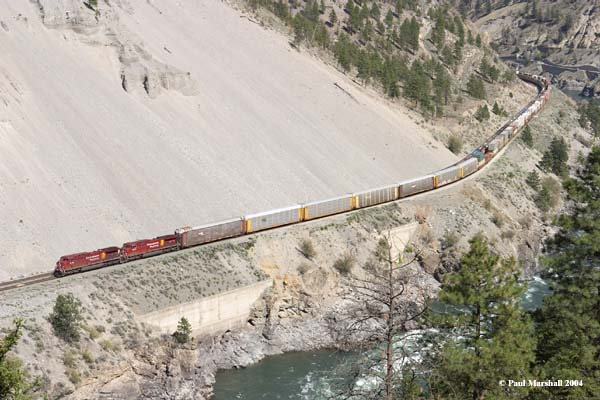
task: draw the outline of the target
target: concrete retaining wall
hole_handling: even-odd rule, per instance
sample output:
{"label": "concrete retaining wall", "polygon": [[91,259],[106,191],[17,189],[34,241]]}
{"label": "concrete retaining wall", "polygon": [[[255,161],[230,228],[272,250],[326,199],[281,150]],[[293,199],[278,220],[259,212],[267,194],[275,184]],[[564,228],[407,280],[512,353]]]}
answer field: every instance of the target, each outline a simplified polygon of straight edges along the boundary
{"label": "concrete retaining wall", "polygon": [[272,280],[267,280],[219,294],[159,310],[139,316],[137,320],[159,328],[164,333],[171,334],[176,330],[178,322],[181,317],[186,317],[192,325],[193,333],[197,336],[218,334],[227,330],[242,326],[247,321],[251,307],[260,297],[266,289],[272,286]]}

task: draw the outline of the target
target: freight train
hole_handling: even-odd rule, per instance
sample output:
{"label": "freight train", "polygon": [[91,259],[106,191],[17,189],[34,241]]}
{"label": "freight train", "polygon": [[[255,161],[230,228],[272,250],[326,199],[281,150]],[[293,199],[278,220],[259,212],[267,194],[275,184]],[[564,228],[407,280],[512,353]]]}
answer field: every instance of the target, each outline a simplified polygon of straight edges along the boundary
{"label": "freight train", "polygon": [[128,262],[134,260],[200,245],[269,229],[316,219],[397,200],[442,187],[463,179],[481,169],[496,155],[502,150],[545,104],[549,100],[550,86],[546,77],[517,72],[519,78],[537,86],[539,93],[530,103],[499,129],[483,144],[454,165],[428,175],[386,186],[328,199],[273,210],[200,226],[179,228],[172,234],[125,243],[120,247],[111,247],[63,256],[57,261],[54,274],[58,278],[66,275]]}

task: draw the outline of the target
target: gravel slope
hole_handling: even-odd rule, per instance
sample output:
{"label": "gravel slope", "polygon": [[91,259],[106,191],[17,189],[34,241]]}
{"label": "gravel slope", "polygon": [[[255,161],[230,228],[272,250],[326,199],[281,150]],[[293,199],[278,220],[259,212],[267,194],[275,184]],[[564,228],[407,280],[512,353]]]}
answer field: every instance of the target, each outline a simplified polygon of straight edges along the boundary
{"label": "gravel slope", "polygon": [[[49,270],[60,255],[167,233],[179,226],[197,224],[369,188],[426,173],[453,162],[457,158],[439,144],[432,146],[433,138],[398,107],[389,104],[364,91],[334,69],[289,47],[286,38],[255,24],[225,3],[212,0],[159,2],[157,6],[145,1],[102,3],[97,27],[90,11],[76,1],[40,1],[46,12],[43,24],[38,7],[31,2],[3,2],[0,8],[0,177],[0,280],[32,272]],[[122,77],[132,63],[135,73],[151,67],[166,70],[166,89],[146,92],[139,82],[129,80],[128,92],[123,89]],[[137,60],[128,60],[118,48],[137,48]],[[54,23],[58,17],[68,20],[68,24]]]}

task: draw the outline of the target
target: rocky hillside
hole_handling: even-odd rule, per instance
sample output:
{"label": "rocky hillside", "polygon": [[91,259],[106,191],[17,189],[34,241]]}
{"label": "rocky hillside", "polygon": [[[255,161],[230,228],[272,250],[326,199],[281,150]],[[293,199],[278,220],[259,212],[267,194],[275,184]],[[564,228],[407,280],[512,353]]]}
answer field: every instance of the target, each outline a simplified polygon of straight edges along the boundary
{"label": "rocky hillside", "polygon": [[[558,80],[573,81],[569,87],[582,89],[585,84],[597,84],[597,90],[593,93],[600,92],[599,78],[600,64],[600,6],[595,2],[580,0],[566,0],[562,1],[546,0],[527,2],[498,1],[484,2],[478,1],[462,2],[461,9],[475,24],[480,30],[486,33],[497,51],[503,56],[517,56],[525,63],[542,61],[550,63],[542,70],[556,76]],[[564,67],[584,67],[579,69],[575,68],[552,68],[554,63]]]}
{"label": "rocky hillside", "polygon": [[[382,206],[224,242],[209,245],[113,268],[109,268],[3,293],[0,305],[0,328],[8,328],[15,317],[25,318],[25,333],[14,354],[23,360],[31,374],[42,378],[42,392],[51,398],[86,399],[93,398],[170,399],[207,399],[218,368],[243,367],[268,355],[289,351],[336,346],[328,326],[333,315],[344,306],[340,296],[350,294],[346,273],[360,276],[380,237],[390,231],[412,227],[410,239],[400,243],[422,251],[419,262],[412,265],[416,279],[411,288],[436,293],[442,274],[453,269],[472,235],[483,230],[499,253],[517,258],[524,268],[523,277],[528,278],[538,269],[535,261],[549,228],[548,216],[561,207],[559,189],[549,209],[541,209],[540,189],[531,187],[528,177],[535,170],[543,181],[556,181],[557,177],[537,167],[551,140],[562,137],[569,143],[569,164],[574,167],[580,153],[586,153],[592,136],[578,127],[575,104],[558,91],[531,126],[533,140],[530,144],[518,139],[482,173],[443,190]],[[139,322],[138,315],[251,283],[266,276],[274,281],[273,287],[256,306],[244,329],[211,337],[198,337],[189,345],[179,345],[153,327]],[[57,295],[71,292],[81,301],[84,312],[83,331],[79,342],[67,343],[56,337],[48,320]],[[307,239],[313,249],[310,260],[298,250]],[[335,266],[349,254],[348,270]]]}

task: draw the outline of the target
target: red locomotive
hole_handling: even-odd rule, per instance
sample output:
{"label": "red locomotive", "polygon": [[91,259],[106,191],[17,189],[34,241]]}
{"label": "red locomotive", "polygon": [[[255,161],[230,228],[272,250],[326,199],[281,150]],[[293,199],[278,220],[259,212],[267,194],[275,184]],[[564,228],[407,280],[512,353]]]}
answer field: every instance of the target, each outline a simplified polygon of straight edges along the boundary
{"label": "red locomotive", "polygon": [[153,239],[140,240],[126,243],[121,247],[121,258],[124,262],[170,251],[178,249],[179,245],[177,235],[173,234],[158,237]]}
{"label": "red locomotive", "polygon": [[150,239],[136,241],[125,243],[121,248],[117,247],[110,247],[89,252],[84,252],[63,256],[57,261],[54,273],[54,277],[62,277],[66,275],[90,270],[126,262],[144,257],[157,255],[163,253],[180,249],[178,235],[172,234]]}
{"label": "red locomotive", "polygon": [[116,247],[109,247],[89,252],[85,252],[62,256],[57,262],[55,267],[54,274],[56,277],[60,277],[70,274],[108,266],[120,263],[120,248]]}

